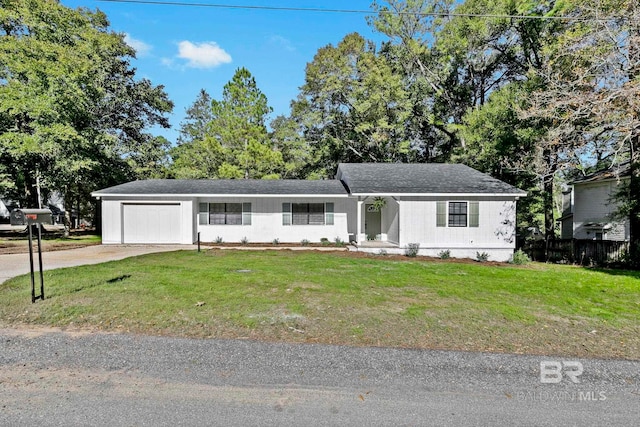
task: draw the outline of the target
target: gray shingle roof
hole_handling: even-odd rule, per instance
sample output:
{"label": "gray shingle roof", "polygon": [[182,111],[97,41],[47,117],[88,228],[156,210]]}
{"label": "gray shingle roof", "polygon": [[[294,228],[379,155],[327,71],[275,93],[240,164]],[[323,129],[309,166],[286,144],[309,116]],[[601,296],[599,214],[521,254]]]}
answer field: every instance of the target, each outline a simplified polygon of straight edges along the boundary
{"label": "gray shingle roof", "polygon": [[174,195],[313,195],[338,195],[343,196],[348,194],[340,181],[334,180],[224,180],[203,179],[199,180],[187,180],[157,179],[153,180],[135,181],[119,185],[94,192],[93,196],[122,195],[159,195],[163,194]]}
{"label": "gray shingle roof", "polygon": [[579,179],[577,179],[570,184],[584,183],[600,181],[623,178],[631,175],[631,165],[629,161],[621,163],[618,167],[613,167],[606,169],[597,171],[591,174]]}
{"label": "gray shingle roof", "polygon": [[353,194],[472,194],[508,194],[527,195],[522,190],[462,164],[424,164],[368,163],[359,164],[351,163],[341,163],[338,168],[338,176]]}

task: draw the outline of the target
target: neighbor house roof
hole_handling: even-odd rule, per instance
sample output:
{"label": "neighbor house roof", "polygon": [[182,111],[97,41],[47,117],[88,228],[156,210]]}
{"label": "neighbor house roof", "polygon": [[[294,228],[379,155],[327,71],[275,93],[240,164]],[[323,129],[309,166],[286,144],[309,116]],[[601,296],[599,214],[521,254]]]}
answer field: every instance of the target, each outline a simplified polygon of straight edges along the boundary
{"label": "neighbor house roof", "polygon": [[432,163],[420,164],[374,163],[341,163],[338,168],[337,178],[342,180],[352,194],[359,195],[386,194],[408,195],[445,194],[472,195],[470,194],[525,196],[526,192],[504,182],[462,164],[438,164]]}
{"label": "neighbor house roof", "polygon": [[582,178],[573,181],[571,184],[587,183],[592,182],[603,181],[615,179],[619,179],[625,177],[630,176],[631,172],[630,163],[631,162],[627,161],[618,165],[618,167],[613,167],[597,171]]}
{"label": "neighbor house roof", "polygon": [[156,179],[152,180],[135,181],[111,187],[91,193],[94,197],[107,196],[132,196],[155,195],[189,196],[222,195],[236,196],[241,195],[299,195],[318,196],[322,195],[347,196],[347,192],[341,182],[336,180],[281,180],[207,179],[193,180]]}

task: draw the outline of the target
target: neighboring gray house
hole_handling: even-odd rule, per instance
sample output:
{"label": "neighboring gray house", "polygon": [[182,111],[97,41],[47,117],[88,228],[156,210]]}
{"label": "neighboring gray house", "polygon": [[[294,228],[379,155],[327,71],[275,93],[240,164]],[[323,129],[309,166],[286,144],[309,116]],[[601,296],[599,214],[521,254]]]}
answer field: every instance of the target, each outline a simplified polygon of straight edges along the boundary
{"label": "neighboring gray house", "polygon": [[563,215],[559,220],[561,227],[561,239],[579,239],[625,241],[630,240],[630,227],[629,220],[619,221],[613,221],[611,216],[618,208],[618,204],[613,198],[618,189],[630,180],[630,166],[628,162],[615,169],[601,170],[571,183],[571,187],[563,193]]}
{"label": "neighboring gray house", "polygon": [[527,195],[523,191],[466,166],[457,164],[395,164],[339,164],[335,180],[310,181],[302,180],[154,180],[132,182],[94,192],[93,196],[102,200],[102,215],[103,243],[193,243],[200,232],[201,241],[212,242],[219,238],[226,242],[239,242],[245,238],[251,242],[300,242],[303,238],[315,243],[322,239],[350,241],[361,250],[376,252],[383,247],[389,253],[402,253],[409,243],[420,243],[420,254],[434,256],[448,249],[453,257],[475,258],[477,252],[487,252],[492,260],[505,261],[511,258],[515,245],[515,219],[517,198]]}

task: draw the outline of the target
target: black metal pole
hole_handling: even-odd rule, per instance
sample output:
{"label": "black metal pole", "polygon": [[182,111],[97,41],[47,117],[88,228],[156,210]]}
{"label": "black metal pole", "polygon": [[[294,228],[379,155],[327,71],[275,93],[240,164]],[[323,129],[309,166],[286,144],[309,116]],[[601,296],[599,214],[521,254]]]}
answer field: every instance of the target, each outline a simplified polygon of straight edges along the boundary
{"label": "black metal pole", "polygon": [[34,272],[33,257],[32,234],[31,224],[29,224],[28,227],[29,241],[28,239],[29,245],[30,268],[31,284],[31,289],[32,303],[35,303],[35,285]]}
{"label": "black metal pole", "polygon": [[198,252],[200,252],[200,233],[199,231],[197,235],[198,237],[197,242],[198,248]]}
{"label": "black metal pole", "polygon": [[42,256],[41,243],[41,229],[42,225],[39,223],[37,224],[38,234],[38,247],[39,263],[40,285],[40,294],[39,298],[43,300],[44,300],[44,291],[43,268]]}

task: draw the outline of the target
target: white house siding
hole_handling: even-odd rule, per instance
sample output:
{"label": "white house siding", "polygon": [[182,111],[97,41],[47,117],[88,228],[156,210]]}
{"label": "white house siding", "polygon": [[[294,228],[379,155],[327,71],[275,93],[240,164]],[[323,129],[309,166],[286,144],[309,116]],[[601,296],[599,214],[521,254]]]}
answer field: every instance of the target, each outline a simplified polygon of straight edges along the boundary
{"label": "white house siding", "polygon": [[[440,252],[449,250],[452,257],[469,258],[475,258],[477,253],[485,252],[489,254],[489,259],[495,261],[508,261],[512,256],[515,245],[516,202],[512,198],[504,197],[481,198],[477,197],[455,197],[404,197],[399,200],[399,245],[402,249],[410,243],[420,243],[420,255],[437,256]],[[479,201],[479,227],[436,227],[436,206],[438,201]]]}
{"label": "white house siding", "polygon": [[386,240],[397,245],[399,242],[399,205],[397,201],[392,198],[386,198],[387,205],[382,210],[381,220],[382,222],[382,229],[383,233],[386,233]]}
{"label": "white house siding", "polygon": [[357,234],[357,206],[358,202],[356,197],[351,197],[344,200],[345,207],[345,211],[347,214],[347,224],[349,237],[349,241],[355,241]]}
{"label": "white house siding", "polygon": [[574,206],[573,237],[577,239],[595,239],[595,230],[584,227],[586,223],[610,223],[613,227],[602,237],[606,240],[613,240],[622,241],[629,240],[630,237],[629,220],[619,223],[613,222],[609,216],[617,210],[617,204],[611,200],[611,196],[615,193],[620,184],[615,180],[608,180],[589,183],[574,184]]}
{"label": "white house siding", "polygon": [[[155,197],[151,199],[139,197],[133,198],[126,198],[120,197],[116,199],[105,197],[102,200],[102,244],[121,244],[127,242],[127,236],[124,235],[123,220],[123,216],[124,210],[123,205],[128,204],[143,204],[147,205],[175,203],[179,205],[179,216],[176,220],[180,225],[179,237],[177,243],[184,244],[191,244],[196,240],[195,233],[193,213],[193,199],[178,199],[167,197]],[[152,238],[147,243],[152,243],[156,241]]]}
{"label": "white house siding", "polygon": [[[223,242],[240,242],[245,238],[250,242],[264,242],[269,243],[276,239],[283,243],[296,243],[305,239],[311,242],[319,242],[323,237],[332,241],[337,237],[347,243],[349,238],[348,229],[347,210],[352,204],[347,198],[325,197],[200,197],[194,207],[197,216],[198,203],[251,203],[251,225],[197,225],[201,241],[206,242],[215,242],[217,238],[221,238]],[[282,203],[334,203],[334,225],[283,225]]]}
{"label": "white house siding", "polygon": [[[378,240],[395,244],[399,244],[399,205],[394,197],[383,197],[386,204],[381,210],[381,233]],[[362,208],[360,213],[361,225],[362,229],[360,233],[360,241],[365,241],[367,237],[364,232],[366,212],[366,205],[374,203],[375,199],[380,196],[363,196],[359,199],[362,201]],[[357,218],[357,198],[353,197],[352,207],[350,207],[349,213],[350,217],[349,222],[349,231],[351,236],[355,237],[357,226],[356,222]]]}

